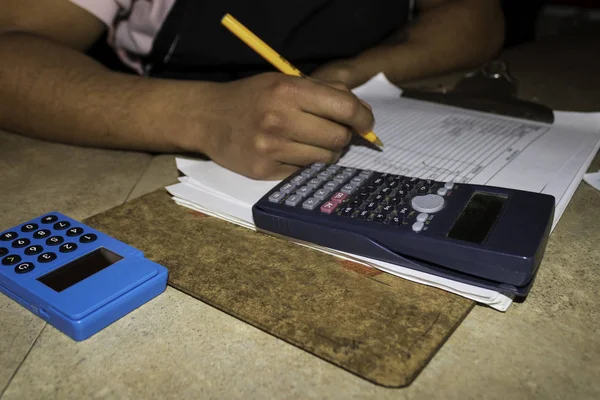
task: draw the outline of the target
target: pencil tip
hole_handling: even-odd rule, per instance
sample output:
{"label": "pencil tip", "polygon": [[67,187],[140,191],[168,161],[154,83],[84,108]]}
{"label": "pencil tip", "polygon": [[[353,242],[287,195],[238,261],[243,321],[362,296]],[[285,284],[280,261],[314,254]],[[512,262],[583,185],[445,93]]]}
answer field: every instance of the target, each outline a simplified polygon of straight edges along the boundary
{"label": "pencil tip", "polygon": [[383,143],[382,142],[378,137],[375,141],[375,144],[380,147],[384,147]]}

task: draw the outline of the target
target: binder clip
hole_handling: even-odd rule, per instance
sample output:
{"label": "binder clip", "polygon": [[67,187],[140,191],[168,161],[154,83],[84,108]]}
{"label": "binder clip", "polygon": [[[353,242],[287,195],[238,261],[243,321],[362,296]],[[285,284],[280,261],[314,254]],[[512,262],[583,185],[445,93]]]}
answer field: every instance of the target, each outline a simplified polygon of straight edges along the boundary
{"label": "binder clip", "polygon": [[433,102],[472,110],[551,124],[555,121],[552,109],[540,104],[516,98],[519,83],[509,73],[507,64],[500,60],[494,60],[484,65],[478,69],[465,74],[458,82],[453,89],[443,91],[428,89],[403,88],[402,97]]}

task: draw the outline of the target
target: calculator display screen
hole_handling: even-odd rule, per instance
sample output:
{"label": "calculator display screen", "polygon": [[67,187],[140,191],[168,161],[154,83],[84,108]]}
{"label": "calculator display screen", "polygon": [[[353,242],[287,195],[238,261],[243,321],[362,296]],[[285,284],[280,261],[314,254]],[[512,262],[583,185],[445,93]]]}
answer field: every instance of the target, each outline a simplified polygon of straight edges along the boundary
{"label": "calculator display screen", "polygon": [[100,248],[75,260],[37,279],[55,291],[60,292],[78,283],[124,258],[119,255],[111,251],[104,248]]}
{"label": "calculator display screen", "polygon": [[497,219],[507,198],[506,196],[481,192],[475,192],[447,235],[450,238],[476,243],[483,243],[494,223]]}

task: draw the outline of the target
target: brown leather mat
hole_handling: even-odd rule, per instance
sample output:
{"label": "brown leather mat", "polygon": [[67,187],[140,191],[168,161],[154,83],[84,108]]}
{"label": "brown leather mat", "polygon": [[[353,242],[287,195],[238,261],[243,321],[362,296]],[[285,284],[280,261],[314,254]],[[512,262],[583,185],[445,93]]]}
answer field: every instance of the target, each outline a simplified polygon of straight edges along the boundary
{"label": "brown leather mat", "polygon": [[146,256],[168,268],[170,285],[237,318],[376,384],[391,387],[407,386],[414,379],[472,308],[473,302],[443,291],[412,283],[387,274],[276,238],[249,230],[187,209],[175,204],[165,190],[159,190],[88,219],[87,224],[144,251]]}

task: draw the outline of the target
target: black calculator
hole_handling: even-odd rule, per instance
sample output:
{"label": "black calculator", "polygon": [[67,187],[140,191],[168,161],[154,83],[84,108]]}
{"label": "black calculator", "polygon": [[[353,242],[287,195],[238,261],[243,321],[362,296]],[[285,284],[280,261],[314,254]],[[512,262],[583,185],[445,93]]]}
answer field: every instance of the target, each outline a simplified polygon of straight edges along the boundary
{"label": "black calculator", "polygon": [[553,220],[555,200],[551,195],[502,188],[451,182],[443,182],[355,168],[334,164],[315,163],[282,181],[253,206],[253,217],[257,229],[305,242],[410,268],[466,283],[521,297],[526,296],[532,285],[543,255]]}

